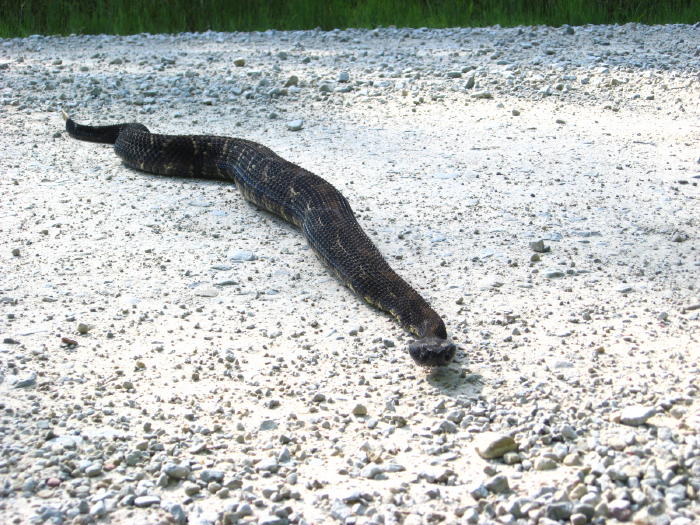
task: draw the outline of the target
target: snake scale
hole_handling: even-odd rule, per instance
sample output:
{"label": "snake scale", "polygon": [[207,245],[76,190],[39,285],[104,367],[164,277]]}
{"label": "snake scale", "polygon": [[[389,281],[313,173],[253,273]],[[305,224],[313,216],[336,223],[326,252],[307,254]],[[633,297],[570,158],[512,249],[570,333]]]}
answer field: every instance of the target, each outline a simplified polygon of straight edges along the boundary
{"label": "snake scale", "polygon": [[67,131],[72,138],[92,142],[113,144],[116,153],[127,166],[154,174],[224,180],[234,183],[245,198],[260,207],[279,216],[300,229],[315,252],[336,274],[343,283],[369,303],[393,315],[402,326],[419,338],[409,344],[409,353],[417,364],[430,367],[445,365],[454,357],[456,346],[448,340],[444,321],[411,286],[394,272],[358,223],[346,198],[324,179],[282,158],[263,145],[244,139],[204,135],[171,135],[153,134],[142,124],[130,123],[102,126],[77,125],[64,111]]}

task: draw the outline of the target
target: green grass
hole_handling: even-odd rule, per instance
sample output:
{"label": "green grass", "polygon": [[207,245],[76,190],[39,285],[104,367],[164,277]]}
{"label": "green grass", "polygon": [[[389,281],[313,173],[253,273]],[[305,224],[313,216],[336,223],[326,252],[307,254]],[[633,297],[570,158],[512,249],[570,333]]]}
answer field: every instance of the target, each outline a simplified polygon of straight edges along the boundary
{"label": "green grass", "polygon": [[143,32],[158,33],[173,33],[185,31],[241,31],[275,29],[295,29],[393,26],[404,27],[440,27],[502,25],[570,25],[637,22],[652,24],[673,23],[694,23],[700,21],[700,0],[110,0],[0,0],[0,37],[15,37],[33,34],[131,34]]}

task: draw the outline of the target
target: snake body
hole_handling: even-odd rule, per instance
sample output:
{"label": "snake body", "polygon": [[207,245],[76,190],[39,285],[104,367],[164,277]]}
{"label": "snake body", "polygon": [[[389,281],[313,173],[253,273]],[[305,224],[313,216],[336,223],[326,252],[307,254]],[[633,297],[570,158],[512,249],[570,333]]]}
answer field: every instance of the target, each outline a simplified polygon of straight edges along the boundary
{"label": "snake body", "polygon": [[234,183],[245,198],[256,205],[277,215],[299,228],[317,254],[351,290],[371,304],[393,315],[403,327],[419,338],[409,344],[409,354],[421,366],[438,366],[447,364],[454,356],[456,347],[448,340],[444,321],[409,284],[393,271],[358,223],[346,198],[324,179],[282,158],[263,145],[244,139],[204,135],[172,135],[152,134],[143,124],[131,123],[102,126],[78,125],[64,113],[67,131],[71,137],[85,141],[113,144],[116,153],[127,166],[154,174],[225,180]]}

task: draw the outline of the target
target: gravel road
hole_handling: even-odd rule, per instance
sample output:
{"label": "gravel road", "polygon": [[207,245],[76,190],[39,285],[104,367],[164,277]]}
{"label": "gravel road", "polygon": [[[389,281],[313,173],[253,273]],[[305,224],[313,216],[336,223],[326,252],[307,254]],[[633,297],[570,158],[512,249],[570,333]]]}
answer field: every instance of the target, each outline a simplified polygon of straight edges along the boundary
{"label": "gravel road", "polygon": [[[463,523],[634,523],[683,525],[700,522],[700,290],[700,26],[628,26],[405,29],[115,36],[33,37],[0,41],[0,240],[0,523],[378,524]],[[63,132],[62,108],[82,123],[144,122],[153,132],[219,134],[253,139],[332,182],[350,201],[361,223],[398,273],[414,285],[443,316],[460,350],[451,366],[429,372],[416,367],[405,350],[410,337],[389,317],[360,302],[324,268],[294,228],[246,203],[232,185],[145,175],[122,166],[110,147],[73,141]]]}

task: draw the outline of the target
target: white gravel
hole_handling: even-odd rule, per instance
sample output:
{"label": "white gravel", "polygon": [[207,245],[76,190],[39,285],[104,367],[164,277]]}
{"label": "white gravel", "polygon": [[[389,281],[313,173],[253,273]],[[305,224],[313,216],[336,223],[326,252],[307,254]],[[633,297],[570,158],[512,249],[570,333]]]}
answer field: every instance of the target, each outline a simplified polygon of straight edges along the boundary
{"label": "white gravel", "polygon": [[[700,405],[698,394],[700,315],[700,190],[700,27],[627,25],[566,28],[402,29],[169,35],[41,37],[0,41],[0,180],[3,204],[0,210],[0,521],[4,523],[260,523],[573,523],[625,521],[680,525],[700,521]],[[443,316],[460,349],[453,365],[429,374],[414,366],[404,347],[411,338],[390,318],[368,307],[333,279],[292,227],[246,204],[232,185],[145,175],[123,167],[110,147],[73,141],[62,130],[61,107],[84,123],[142,122],[157,132],[223,134],[256,140],[334,183],[349,199],[365,229],[398,272],[414,284]]]}

